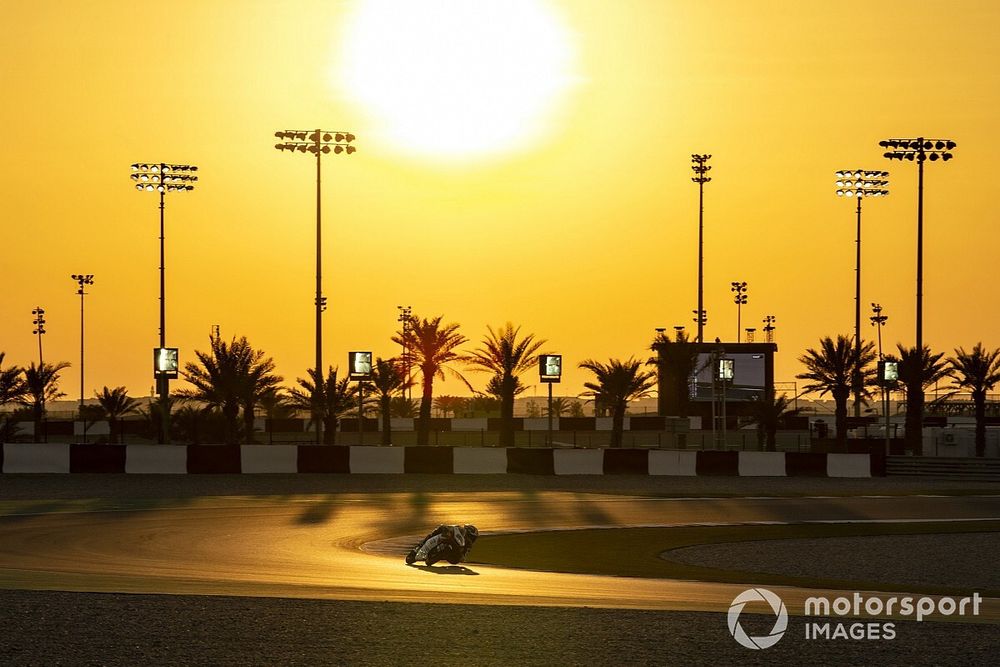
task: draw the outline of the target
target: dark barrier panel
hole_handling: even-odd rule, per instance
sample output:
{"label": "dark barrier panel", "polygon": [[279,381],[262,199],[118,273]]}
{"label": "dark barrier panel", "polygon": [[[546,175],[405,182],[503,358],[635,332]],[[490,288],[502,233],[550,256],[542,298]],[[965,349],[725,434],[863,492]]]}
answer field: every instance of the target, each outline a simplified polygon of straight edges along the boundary
{"label": "dark barrier panel", "polygon": [[943,427],[947,426],[947,417],[941,416],[923,416],[923,427]]}
{"label": "dark barrier panel", "polygon": [[[430,418],[429,423],[430,431],[451,431],[451,418]],[[420,418],[414,418],[414,426],[413,430],[415,431],[419,430]],[[357,430],[355,425],[355,432]]]}
{"label": "dark barrier panel", "polygon": [[125,473],[126,447],[119,445],[70,445],[70,473]]}
{"label": "dark barrier panel", "polygon": [[648,450],[638,449],[604,449],[603,472],[607,474],[637,474],[644,475],[648,474]]}
{"label": "dark barrier panel", "polygon": [[514,473],[548,475],[554,475],[553,449],[531,449],[507,448],[507,473]]}
{"label": "dark barrier panel", "polygon": [[0,472],[4,471],[3,470],[4,456],[4,447],[2,443],[0,443]]}
{"label": "dark barrier panel", "polygon": [[[356,417],[354,418],[343,418],[339,420],[340,426],[341,433],[358,433],[358,421]],[[379,428],[380,422],[377,418],[370,418],[366,417],[364,420],[364,432],[369,433],[377,432]],[[438,430],[450,430],[450,426],[448,429],[435,429]],[[435,430],[433,426],[431,430]]]}
{"label": "dark barrier panel", "polygon": [[298,418],[277,418],[273,419],[267,419],[265,423],[265,432],[276,433],[300,433],[304,432],[304,428],[305,420]]}
{"label": "dark barrier panel", "polygon": [[666,429],[666,418],[662,416],[632,416],[629,421],[629,430],[634,431],[662,431]]}
{"label": "dark barrier panel", "polygon": [[594,417],[559,417],[559,431],[594,431],[596,423]]}
{"label": "dark barrier panel", "polygon": [[298,445],[297,450],[297,464],[299,473],[350,473],[350,446]]}
{"label": "dark barrier panel", "polygon": [[[500,431],[503,420],[500,418],[495,418],[491,417],[487,419],[487,431]],[[523,431],[523,418],[512,418],[513,431]]]}
{"label": "dark barrier panel", "polygon": [[43,432],[49,436],[74,436],[74,422],[70,421],[45,421],[43,424]]}
{"label": "dark barrier panel", "polygon": [[698,451],[696,461],[696,475],[725,475],[738,476],[739,472],[738,457],[738,452],[718,451]]}
{"label": "dark barrier panel", "polygon": [[187,468],[189,473],[196,473],[217,474],[221,473],[232,474],[241,474],[241,458],[240,447],[235,445],[211,445],[195,446],[187,446]]}
{"label": "dark barrier panel", "polygon": [[453,447],[405,447],[404,473],[453,474]]}
{"label": "dark barrier panel", "polygon": [[887,473],[886,468],[886,456],[884,451],[879,451],[870,453],[870,474],[874,477],[885,477]]}
{"label": "dark barrier panel", "polygon": [[827,477],[827,454],[823,453],[789,452],[785,452],[785,467],[787,476],[802,476]]}

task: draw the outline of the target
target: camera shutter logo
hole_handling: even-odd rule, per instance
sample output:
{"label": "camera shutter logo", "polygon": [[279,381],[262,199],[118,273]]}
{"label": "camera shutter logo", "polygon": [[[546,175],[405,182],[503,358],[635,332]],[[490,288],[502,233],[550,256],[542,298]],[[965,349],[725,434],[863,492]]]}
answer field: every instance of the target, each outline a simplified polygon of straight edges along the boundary
{"label": "camera shutter logo", "polygon": [[[788,622],[788,616],[786,608],[782,600],[774,593],[766,589],[755,588],[746,590],[734,599],[729,609],[727,618],[729,631],[735,640],[744,647],[755,650],[769,648],[779,641],[786,630]],[[768,635],[757,637],[749,637],[739,622],[740,615],[745,605],[749,602],[762,602],[768,603],[776,616],[775,624]]]}

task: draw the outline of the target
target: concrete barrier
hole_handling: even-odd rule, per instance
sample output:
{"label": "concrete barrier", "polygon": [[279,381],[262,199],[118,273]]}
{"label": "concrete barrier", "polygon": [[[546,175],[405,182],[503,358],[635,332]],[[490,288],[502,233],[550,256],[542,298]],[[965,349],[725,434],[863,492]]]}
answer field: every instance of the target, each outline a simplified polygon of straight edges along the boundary
{"label": "concrete barrier", "polygon": [[4,443],[3,472],[8,473],[70,473],[70,465],[69,444],[59,443]]}
{"label": "concrete barrier", "polygon": [[81,421],[74,421],[73,426],[74,436],[85,436],[89,437],[106,436],[110,434],[110,426],[107,420],[101,420],[91,423],[85,423]]}
{"label": "concrete barrier", "polygon": [[487,430],[488,426],[488,422],[487,418],[454,418],[452,420],[451,431],[472,431],[477,432]]}
{"label": "concrete barrier", "polygon": [[567,450],[553,450],[553,472],[557,475],[603,475],[604,458],[602,449],[569,449]]}
{"label": "concrete barrier", "polygon": [[125,473],[126,451],[125,445],[98,445],[83,444],[70,446],[70,473]]}
{"label": "concrete barrier", "polygon": [[350,472],[365,474],[392,474],[404,472],[405,458],[405,448],[358,446],[351,446],[350,451]]}
{"label": "concrete barrier", "polygon": [[414,430],[415,427],[414,418],[390,418],[390,428],[394,431],[408,432]]}
{"label": "concrete barrier", "polygon": [[298,446],[297,464],[298,472],[303,473],[318,473],[323,474],[350,473],[350,448],[346,446],[318,445],[302,446]]}
{"label": "concrete barrier", "polygon": [[298,448],[293,445],[243,445],[241,449],[241,469],[243,473],[298,473]]}
{"label": "concrete barrier", "polygon": [[204,445],[202,446],[189,446],[187,456],[187,472],[195,474],[233,474],[241,472],[241,448],[237,445]]}
{"label": "concrete barrier", "polygon": [[786,475],[791,476],[802,476],[823,477],[827,477],[827,454],[821,453],[799,452],[787,452],[785,455],[785,467]]}
{"label": "concrete barrier", "polygon": [[827,455],[827,477],[871,477],[871,457],[867,454],[846,454],[832,453]]}
{"label": "concrete barrier", "polygon": [[187,473],[187,447],[172,445],[127,445],[126,450],[125,472],[140,474],[182,474]]}
{"label": "concrete barrier", "polygon": [[[525,431],[547,431],[548,427],[548,417],[543,417],[541,418],[523,418],[523,424],[522,429]],[[553,417],[553,430],[558,430],[558,418]]]}
{"label": "concrete barrier", "polygon": [[698,476],[706,475],[739,476],[739,452],[733,451],[710,451],[698,451],[696,467]]}
{"label": "concrete barrier", "polygon": [[453,465],[455,474],[503,474],[507,472],[507,450],[497,448],[462,448],[453,449]]}
{"label": "concrete barrier", "polygon": [[786,472],[785,463],[785,454],[781,452],[738,452],[738,476],[785,476]]}
{"label": "concrete barrier", "polygon": [[649,451],[642,449],[603,449],[603,473],[608,474],[648,474],[649,468]]}
{"label": "concrete barrier", "polygon": [[648,455],[649,475],[692,476],[697,475],[697,451],[650,450]]}
{"label": "concrete barrier", "polygon": [[438,474],[452,474],[454,470],[453,447],[441,447],[419,446],[402,448],[405,453],[404,460],[404,472],[409,473]]}
{"label": "concrete barrier", "polygon": [[554,474],[553,449],[530,449],[507,448],[507,473],[550,475]]}

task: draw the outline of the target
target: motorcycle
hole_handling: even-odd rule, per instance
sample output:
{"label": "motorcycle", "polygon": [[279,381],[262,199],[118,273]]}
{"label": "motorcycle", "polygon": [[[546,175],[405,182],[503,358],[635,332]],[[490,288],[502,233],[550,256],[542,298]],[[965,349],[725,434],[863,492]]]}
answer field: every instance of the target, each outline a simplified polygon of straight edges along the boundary
{"label": "motorcycle", "polygon": [[405,558],[406,565],[411,565],[418,561],[424,560],[428,566],[443,560],[455,565],[465,560],[478,536],[478,530],[473,524],[464,525],[441,525],[428,535],[410,550]]}

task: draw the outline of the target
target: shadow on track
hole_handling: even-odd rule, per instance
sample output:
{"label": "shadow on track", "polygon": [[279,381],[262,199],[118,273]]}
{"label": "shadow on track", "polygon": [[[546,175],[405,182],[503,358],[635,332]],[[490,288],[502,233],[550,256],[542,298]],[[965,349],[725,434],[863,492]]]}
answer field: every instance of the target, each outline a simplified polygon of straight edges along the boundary
{"label": "shadow on track", "polygon": [[464,566],[458,565],[439,566],[410,564],[409,567],[439,574],[454,575],[464,575],[479,576],[479,573],[472,570]]}

